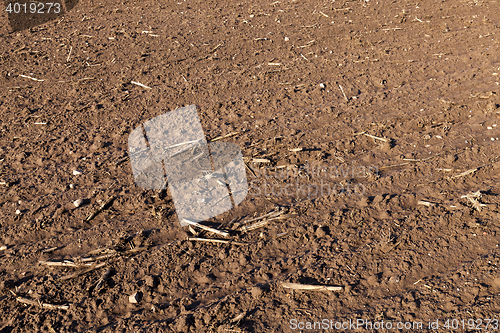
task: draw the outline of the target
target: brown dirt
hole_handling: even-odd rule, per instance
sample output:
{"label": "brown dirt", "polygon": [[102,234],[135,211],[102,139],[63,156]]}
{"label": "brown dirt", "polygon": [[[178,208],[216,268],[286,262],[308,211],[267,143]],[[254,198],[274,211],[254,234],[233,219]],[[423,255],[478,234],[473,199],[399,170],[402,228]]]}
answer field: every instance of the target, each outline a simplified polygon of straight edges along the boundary
{"label": "brown dirt", "polygon": [[[500,3],[496,1],[339,1],[327,2],[298,0],[242,2],[188,1],[82,1],[64,17],[24,31],[11,33],[4,12],[0,22],[0,117],[0,246],[8,247],[0,251],[0,332],[71,332],[75,331],[132,332],[289,332],[291,319],[302,321],[365,319],[375,321],[415,321],[498,318],[500,307],[499,245],[500,161],[500,107]],[[246,234],[235,233],[231,238],[251,245],[208,244],[185,240],[189,230],[179,228],[170,193],[136,187],[127,156],[127,134],[146,120],[188,104],[196,104],[208,139],[237,131],[241,134],[223,140],[238,144],[246,158],[268,158],[270,164],[249,164],[255,173],[247,172],[252,188],[246,200],[234,210],[210,221],[214,227],[235,217],[261,215],[281,205],[295,215]],[[83,269],[67,267],[47,267],[38,261],[76,258],[101,248],[119,252],[106,266],[67,280],[58,279]],[[322,183],[351,189],[307,198],[307,192],[282,193],[276,188]],[[281,287],[282,282],[344,286],[344,291],[294,291]],[[49,304],[70,304],[68,311],[21,304],[13,294]],[[117,198],[90,222],[84,219],[111,196]],[[479,210],[461,196],[478,191],[482,194]],[[317,166],[346,169],[346,174],[319,174]],[[110,276],[98,290],[94,289],[100,277],[111,267]],[[142,296],[137,304],[129,304],[129,296],[138,291]],[[287,174],[268,171],[275,166],[286,166]],[[78,209],[71,203],[77,199],[86,199]],[[133,85],[131,81],[141,82],[153,89]],[[125,251],[145,247],[138,254]],[[371,138],[361,132],[389,140]]]}

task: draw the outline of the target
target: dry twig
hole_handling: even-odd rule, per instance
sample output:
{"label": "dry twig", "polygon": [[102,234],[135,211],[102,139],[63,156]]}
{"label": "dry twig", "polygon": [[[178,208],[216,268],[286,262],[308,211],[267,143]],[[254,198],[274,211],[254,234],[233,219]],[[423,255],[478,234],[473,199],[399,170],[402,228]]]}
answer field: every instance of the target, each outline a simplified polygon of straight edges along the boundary
{"label": "dry twig", "polygon": [[38,79],[30,76],[22,75],[20,73],[19,77],[27,78],[32,80],[34,81],[41,82],[46,81],[42,79]]}
{"label": "dry twig", "polygon": [[18,296],[13,292],[12,293],[17,296],[15,300],[21,303],[30,305],[39,306],[42,308],[55,309],[68,310],[70,306],[68,305],[57,305],[46,303],[41,303],[40,301]]}
{"label": "dry twig", "polygon": [[238,231],[245,232],[246,232],[261,228],[265,226],[269,223],[270,220],[262,220],[264,221],[259,221],[253,224],[240,227],[239,229],[238,227]]}
{"label": "dry twig", "polygon": [[[59,280],[62,281],[68,280],[88,273],[97,269],[99,269],[115,261],[120,257],[138,253],[143,251],[147,249],[147,247],[137,247],[139,248],[134,248],[127,251],[121,252],[112,253],[108,255],[104,255],[96,258],[92,258],[92,259],[93,261],[101,259],[113,259],[99,264],[85,264],[78,266],[73,267],[90,267],[84,270],[76,272],[72,274],[61,277]],[[88,261],[91,261],[91,258],[84,258]]]}
{"label": "dry twig", "polygon": [[340,85],[338,85],[346,101],[349,102],[349,100],[344,91],[343,87],[339,84]]}
{"label": "dry twig", "polygon": [[375,140],[379,140],[385,142],[389,142],[389,139],[379,137],[372,135],[369,134],[363,131],[363,132],[358,133],[354,134],[355,136],[360,135],[364,135],[371,138]]}
{"label": "dry twig", "polygon": [[146,89],[152,89],[152,88],[141,83],[134,81],[129,82],[135,85],[137,85]]}
{"label": "dry twig", "polygon": [[106,200],[99,208],[88,216],[87,215],[86,222],[88,222],[94,218],[101,212],[109,206],[116,198],[116,196],[112,196]]}
{"label": "dry twig", "polygon": [[100,278],[97,283],[93,291],[97,292],[98,291],[102,288],[103,284],[106,280],[108,280],[111,275],[112,271],[112,269],[108,269]]}
{"label": "dry twig", "polygon": [[193,237],[188,237],[187,240],[192,241],[196,241],[214,243],[232,244],[235,245],[249,245],[246,243],[242,243],[228,240],[214,239],[203,238]]}
{"label": "dry twig", "polygon": [[384,166],[383,166],[378,169],[381,170],[382,170],[390,168],[403,166],[411,164],[408,162],[404,163],[394,165]]}
{"label": "dry twig", "polygon": [[41,253],[49,253],[59,249],[61,247],[50,247],[52,248],[48,248],[41,250]]}
{"label": "dry twig", "polygon": [[241,132],[237,131],[239,132],[234,132],[221,136],[217,137],[213,139],[209,140],[209,142],[214,142],[222,139],[231,137],[241,133]]}
{"label": "dry twig", "polygon": [[475,169],[471,169],[454,176],[451,176],[450,179],[453,179],[463,177],[473,173],[477,171],[479,169],[477,168],[473,168]]}
{"label": "dry twig", "polygon": [[84,264],[71,261],[67,260],[62,260],[64,261],[39,261],[40,264],[48,266],[70,267],[78,268],[79,267],[90,266],[93,264]]}
{"label": "dry twig", "polygon": [[252,163],[270,163],[271,161],[267,159],[261,158],[254,158],[253,160],[252,158]]}
{"label": "dry twig", "polygon": [[199,228],[206,231],[214,233],[220,235],[224,237],[228,237],[229,235],[229,233],[227,232],[212,228],[201,224],[196,222],[190,221],[186,219],[183,219],[185,222],[191,225]]}
{"label": "dry twig", "polygon": [[99,269],[107,265],[108,263],[109,262],[105,262],[91,267],[85,270],[80,271],[69,275],[64,276],[58,279],[61,281],[65,281],[88,273],[97,269]]}
{"label": "dry twig", "polygon": [[247,163],[244,163],[244,164],[247,169],[247,170],[251,172],[254,178],[257,178],[257,176],[253,169],[249,167]]}
{"label": "dry twig", "polygon": [[264,219],[269,218],[273,218],[283,214],[283,211],[281,210],[276,209],[271,212],[261,216],[254,218],[246,220],[241,221],[233,224],[233,227],[236,228],[240,227],[246,224]]}
{"label": "dry twig", "polygon": [[487,205],[479,202],[478,199],[482,197],[481,191],[477,191],[477,192],[470,193],[466,195],[461,196],[461,198],[465,198],[472,204],[474,208],[480,212],[481,212],[481,207],[486,207]]}
{"label": "dry twig", "polygon": [[316,285],[312,285],[293,283],[285,283],[285,282],[281,285],[285,288],[297,290],[308,290],[323,291],[327,290],[334,291],[341,291],[343,288],[339,286],[334,286]]}
{"label": "dry twig", "polygon": [[70,50],[68,56],[66,60],[66,62],[69,62],[70,61],[73,48],[71,45]]}

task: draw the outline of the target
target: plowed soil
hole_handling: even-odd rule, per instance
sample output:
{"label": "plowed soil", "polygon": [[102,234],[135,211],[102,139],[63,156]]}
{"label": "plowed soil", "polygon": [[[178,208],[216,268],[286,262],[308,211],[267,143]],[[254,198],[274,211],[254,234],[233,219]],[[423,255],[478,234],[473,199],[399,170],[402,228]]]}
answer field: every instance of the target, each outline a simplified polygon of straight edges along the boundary
{"label": "plowed soil", "polygon": [[[422,322],[425,330],[430,322],[438,319],[442,332],[447,318],[461,320],[457,331],[471,331],[500,319],[500,140],[500,3],[496,1],[345,1],[290,0],[244,2],[230,1],[191,1],[83,0],[62,17],[27,30],[12,32],[5,11],[0,18],[0,332],[292,332],[334,331],[306,324],[323,321]],[[206,222],[211,227],[230,231],[229,243],[203,242],[186,238],[224,239],[218,234],[180,227],[169,190],[145,190],[135,184],[128,155],[128,134],[150,118],[195,103],[206,137],[238,144],[246,161],[249,195],[238,207]],[[253,230],[238,229],[238,223],[279,209],[282,214]],[[286,289],[282,283],[291,283],[342,287],[342,291]],[[383,331],[362,326],[361,331]],[[78,208],[72,202],[83,199]]]}

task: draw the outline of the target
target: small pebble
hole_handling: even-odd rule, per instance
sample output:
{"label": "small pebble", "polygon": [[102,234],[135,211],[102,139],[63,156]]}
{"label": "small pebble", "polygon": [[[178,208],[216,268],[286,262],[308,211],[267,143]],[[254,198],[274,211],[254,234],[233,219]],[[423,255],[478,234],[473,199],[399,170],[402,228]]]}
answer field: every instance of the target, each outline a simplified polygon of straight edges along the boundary
{"label": "small pebble", "polygon": [[289,41],[291,39],[289,37],[285,37],[284,39],[285,41]]}
{"label": "small pebble", "polygon": [[82,205],[83,201],[82,199],[78,199],[73,202],[73,203],[75,207],[80,207]]}
{"label": "small pebble", "polygon": [[77,170],[73,170],[73,175],[77,176],[75,175],[80,175],[83,173],[81,171]]}
{"label": "small pebble", "polygon": [[18,210],[15,211],[17,212],[14,212],[18,215],[22,213],[21,212],[18,208]]}
{"label": "small pebble", "polygon": [[156,278],[153,276],[149,275],[145,277],[144,281],[147,286],[154,288],[157,284]]}
{"label": "small pebble", "polygon": [[137,304],[139,302],[140,298],[139,292],[138,294],[137,292],[129,296],[129,302],[133,304]]}
{"label": "small pebble", "polygon": [[261,288],[257,287],[253,287],[251,290],[251,293],[254,298],[257,298],[262,295],[263,291]]}
{"label": "small pebble", "polygon": [[321,83],[320,86],[321,88],[325,88],[326,87],[325,84]]}
{"label": "small pebble", "polygon": [[70,189],[74,189],[75,185],[74,184],[70,184],[69,187]]}
{"label": "small pebble", "polygon": [[4,246],[0,246],[0,251],[3,251],[7,249],[7,246],[3,245]]}
{"label": "small pebble", "polygon": [[393,276],[389,278],[388,282],[393,283],[398,283],[400,282],[400,278],[397,276]]}

